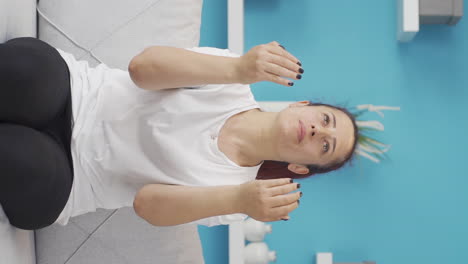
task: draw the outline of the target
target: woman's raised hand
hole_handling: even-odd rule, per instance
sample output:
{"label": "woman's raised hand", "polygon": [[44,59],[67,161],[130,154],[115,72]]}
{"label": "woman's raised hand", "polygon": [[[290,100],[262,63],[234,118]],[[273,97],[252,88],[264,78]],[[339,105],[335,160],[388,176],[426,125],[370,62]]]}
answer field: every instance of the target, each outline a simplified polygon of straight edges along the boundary
{"label": "woman's raised hand", "polygon": [[286,78],[294,80],[301,79],[304,72],[298,59],[291,54],[282,46],[278,42],[274,41],[271,43],[260,45],[254,47],[241,57],[238,66],[238,75],[241,83],[245,84],[249,84],[262,81],[268,81],[291,87],[294,83]]}
{"label": "woman's raised hand", "polygon": [[287,178],[281,179],[259,180],[250,181],[240,185],[238,200],[240,204],[241,212],[248,215],[256,220],[264,222],[283,220],[289,219],[289,213],[298,207],[299,203],[298,199],[302,196],[302,192],[289,193],[296,190],[300,187],[298,183],[291,183],[291,179]]}

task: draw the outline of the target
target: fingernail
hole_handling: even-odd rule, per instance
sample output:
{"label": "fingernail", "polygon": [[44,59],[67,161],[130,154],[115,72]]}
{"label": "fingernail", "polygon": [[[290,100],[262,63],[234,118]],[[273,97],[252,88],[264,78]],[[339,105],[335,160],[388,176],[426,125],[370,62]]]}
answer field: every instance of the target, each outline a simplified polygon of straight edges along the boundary
{"label": "fingernail", "polygon": [[288,221],[289,219],[282,218],[283,221]]}
{"label": "fingernail", "polygon": [[298,206],[300,204],[300,200],[297,200]]}
{"label": "fingernail", "polygon": [[299,74],[295,77],[298,79],[301,79],[302,77],[303,76]]}
{"label": "fingernail", "polygon": [[302,68],[300,68],[299,71],[299,73],[302,73],[300,74],[304,73],[304,69]]}
{"label": "fingernail", "polygon": [[300,191],[300,197],[304,196],[303,195],[302,191],[301,193]]}
{"label": "fingernail", "polygon": [[297,62],[298,65],[301,66],[302,66],[301,62]]}
{"label": "fingernail", "polygon": [[297,185],[297,189],[299,189],[301,185],[300,184],[299,182]]}
{"label": "fingernail", "polygon": [[293,179],[290,179],[290,183],[293,183]]}
{"label": "fingernail", "polygon": [[295,84],[293,82],[289,82],[288,84],[289,86],[293,86]]}
{"label": "fingernail", "polygon": [[279,46],[285,50],[285,47],[281,45],[279,45]]}

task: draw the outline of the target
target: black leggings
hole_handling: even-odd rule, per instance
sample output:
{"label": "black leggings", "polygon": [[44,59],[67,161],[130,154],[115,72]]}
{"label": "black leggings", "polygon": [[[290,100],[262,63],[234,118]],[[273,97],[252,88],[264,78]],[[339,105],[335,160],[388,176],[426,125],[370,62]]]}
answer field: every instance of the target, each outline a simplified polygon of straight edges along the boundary
{"label": "black leggings", "polygon": [[67,65],[56,49],[43,41],[33,38],[17,38],[0,45],[0,203],[6,215],[13,226],[23,229],[32,230],[43,228],[54,223],[63,209],[69,197],[73,180],[73,166],[70,148],[72,111],[71,106],[70,77]]}

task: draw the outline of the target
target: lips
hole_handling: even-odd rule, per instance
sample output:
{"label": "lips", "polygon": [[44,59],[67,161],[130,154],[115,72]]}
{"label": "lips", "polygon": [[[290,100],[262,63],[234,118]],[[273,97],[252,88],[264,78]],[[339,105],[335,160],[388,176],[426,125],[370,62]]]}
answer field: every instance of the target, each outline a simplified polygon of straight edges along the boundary
{"label": "lips", "polygon": [[298,141],[300,144],[303,139],[305,135],[305,129],[303,123],[299,120],[298,133],[297,131]]}

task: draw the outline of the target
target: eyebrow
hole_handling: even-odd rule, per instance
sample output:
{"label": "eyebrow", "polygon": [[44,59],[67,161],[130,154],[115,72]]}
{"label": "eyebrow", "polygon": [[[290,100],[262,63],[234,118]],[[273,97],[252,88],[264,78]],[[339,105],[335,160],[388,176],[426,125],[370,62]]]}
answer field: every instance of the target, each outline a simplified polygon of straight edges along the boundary
{"label": "eyebrow", "polygon": [[[336,137],[334,137],[333,140],[333,149],[332,153],[334,153],[336,146]],[[336,118],[334,114],[332,113],[331,113],[333,117],[333,120],[334,128],[336,128]]]}
{"label": "eyebrow", "polygon": [[336,145],[336,139],[334,136],[333,141],[333,148],[332,155],[334,153]]}
{"label": "eyebrow", "polygon": [[334,114],[332,112],[331,114],[333,117],[334,128],[336,128],[336,118]]}

